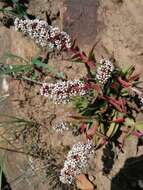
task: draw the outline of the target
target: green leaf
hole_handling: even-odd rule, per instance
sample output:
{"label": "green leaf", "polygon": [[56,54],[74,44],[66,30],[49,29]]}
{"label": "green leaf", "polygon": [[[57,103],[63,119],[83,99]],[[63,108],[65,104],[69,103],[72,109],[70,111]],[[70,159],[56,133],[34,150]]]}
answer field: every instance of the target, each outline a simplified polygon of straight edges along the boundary
{"label": "green leaf", "polygon": [[82,97],[78,96],[74,98],[73,97],[73,102],[76,109],[80,112],[81,112],[88,107],[89,102],[88,101],[86,97]]}
{"label": "green leaf", "polygon": [[26,16],[27,17],[26,9],[24,5],[19,3],[19,1],[17,0],[12,0],[8,3],[13,3],[14,7],[13,5],[12,9],[2,8],[1,7],[0,12],[6,13],[7,14],[11,14],[18,17],[22,17]]}
{"label": "green leaf", "polygon": [[34,58],[33,60],[32,58],[32,64],[38,66],[36,67],[48,68],[48,65],[44,63],[40,60],[38,58]]}
{"label": "green leaf", "polygon": [[6,13],[7,14],[11,14],[15,16],[17,16],[17,15],[13,10],[9,10],[4,8],[1,8],[0,11],[1,12],[5,14]]}
{"label": "green leaf", "polygon": [[93,61],[97,60],[95,58],[94,52],[95,46],[98,44],[94,44],[92,48],[89,53],[88,58],[88,60]]}
{"label": "green leaf", "polygon": [[127,126],[135,126],[135,121],[131,118],[126,118],[124,123],[126,127]]}
{"label": "green leaf", "polygon": [[133,73],[135,70],[135,66],[131,65],[133,66],[127,67],[129,68],[125,67],[122,69],[122,72],[127,79],[129,78],[127,77],[130,77]]}
{"label": "green leaf", "polygon": [[10,0],[14,3],[12,4],[18,3],[18,0]]}
{"label": "green leaf", "polygon": [[124,88],[123,88],[121,92],[121,95],[124,96],[128,96],[129,94],[129,93],[128,89]]}
{"label": "green leaf", "polygon": [[19,0],[12,0],[13,4],[15,4],[15,9],[12,10],[17,13],[18,13],[19,16],[27,16],[27,14],[25,10],[25,7],[21,4],[17,1]]}
{"label": "green leaf", "polygon": [[0,103],[6,99],[9,95],[10,94],[6,94],[6,95],[0,97]]}
{"label": "green leaf", "polygon": [[31,71],[33,69],[32,66],[33,65],[12,65],[14,66],[10,66],[3,70],[0,70],[0,75],[14,75],[18,73],[23,73]]}
{"label": "green leaf", "polygon": [[48,72],[52,73],[59,77],[60,78],[65,78],[65,76],[63,72],[59,72],[57,71],[53,68],[49,66],[47,66],[49,65],[42,62],[42,61],[37,58],[35,58],[32,60],[32,64],[38,67],[40,67],[48,70]]}
{"label": "green leaf", "polygon": [[7,58],[16,59],[20,59],[18,60],[22,61],[26,63],[30,62],[29,61],[20,56],[16,55],[12,53],[6,52],[8,53],[4,53],[6,54],[2,57]]}
{"label": "green leaf", "polygon": [[56,77],[63,78],[64,80],[65,76],[63,72],[60,72],[56,74],[58,76]]}
{"label": "green leaf", "polygon": [[33,73],[31,79],[34,80],[38,77],[37,73]]}
{"label": "green leaf", "polygon": [[105,134],[105,128],[103,123],[102,123],[98,126],[100,126],[100,130],[102,134]]}
{"label": "green leaf", "polygon": [[116,133],[118,129],[119,125],[115,124],[116,123],[111,123],[111,125],[109,127],[108,132],[107,130],[106,136],[110,138],[114,136]]}

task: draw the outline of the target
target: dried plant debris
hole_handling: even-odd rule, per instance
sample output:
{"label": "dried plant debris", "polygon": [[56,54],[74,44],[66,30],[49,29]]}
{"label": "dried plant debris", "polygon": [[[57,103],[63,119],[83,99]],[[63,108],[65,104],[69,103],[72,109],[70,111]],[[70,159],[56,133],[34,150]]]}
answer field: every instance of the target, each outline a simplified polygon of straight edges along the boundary
{"label": "dried plant debris", "polygon": [[70,124],[68,122],[60,121],[54,124],[56,125],[53,126],[53,130],[57,132],[62,134],[64,131],[68,131],[70,127]]}
{"label": "dried plant debris", "polygon": [[32,126],[25,125],[22,129],[18,129],[14,132],[15,140],[18,140],[23,146],[24,144],[24,148],[32,154],[36,156],[40,156],[39,151],[38,153],[39,149],[38,149],[36,153],[35,149],[36,145],[40,142],[40,125],[38,124],[34,124],[36,125],[30,125]]}
{"label": "dried plant debris", "polygon": [[6,27],[10,28],[10,25],[11,27],[14,23],[13,19],[9,16],[2,16],[4,17],[0,18],[0,22]]}
{"label": "dried plant debris", "polygon": [[[31,158],[33,164],[39,162],[39,165],[42,165],[39,167],[43,168],[42,171],[42,173],[44,173],[44,176],[43,174],[45,183],[47,183],[48,187],[49,190],[64,190],[62,189],[69,190],[75,190],[77,189],[74,183],[73,184],[69,186],[68,184],[63,184],[60,180],[59,175],[60,177],[60,172],[63,164],[64,152],[64,151],[60,149],[56,149],[51,147],[49,147],[47,151],[44,155],[46,155],[41,159],[43,160],[35,159]],[[40,172],[41,172],[41,170],[40,168],[36,170]],[[41,163],[42,161],[42,164],[40,164]]]}
{"label": "dried plant debris", "polygon": [[60,169],[61,171],[62,164],[60,163],[59,162],[60,159],[56,160],[56,157],[54,153],[54,155],[52,154],[51,156],[51,153],[45,162],[46,166],[47,166],[46,169],[46,174],[50,187],[51,190],[56,189],[54,190],[58,189],[61,190],[65,189],[66,190],[70,190],[70,189],[72,190],[74,185],[70,186],[62,183],[59,178],[60,174]]}

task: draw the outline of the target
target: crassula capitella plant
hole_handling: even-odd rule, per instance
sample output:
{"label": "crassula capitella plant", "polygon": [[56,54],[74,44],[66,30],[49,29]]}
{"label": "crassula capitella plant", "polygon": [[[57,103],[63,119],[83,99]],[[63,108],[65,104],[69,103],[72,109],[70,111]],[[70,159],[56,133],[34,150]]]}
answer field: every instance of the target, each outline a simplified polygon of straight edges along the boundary
{"label": "crassula capitella plant", "polygon": [[[143,98],[142,89],[140,85],[140,74],[134,74],[135,68],[133,65],[128,68],[120,68],[113,58],[109,59],[102,58],[98,61],[96,60],[92,49],[88,56],[87,54],[79,49],[74,40],[73,43],[69,35],[59,30],[59,28],[50,26],[44,21],[38,19],[32,20],[20,19],[16,18],[15,23],[16,30],[18,30],[36,41],[36,43],[43,47],[47,47],[53,50],[66,51],[72,61],[83,62],[88,71],[86,76],[80,79],[58,81],[55,83],[48,83],[44,82],[40,90],[40,94],[48,98],[57,104],[67,104],[72,101],[77,113],[76,115],[71,115],[70,117],[75,119],[77,123],[79,134],[86,134],[87,143],[76,143],[69,152],[63,168],[61,171],[60,179],[63,183],[67,183],[71,184],[76,176],[81,173],[83,168],[87,165],[90,153],[104,145],[110,141],[114,142],[121,151],[128,136],[134,135],[138,137],[143,136],[143,132],[136,126],[136,119],[138,114],[143,111]],[[65,121],[62,121],[52,128],[63,133],[64,130],[70,130],[72,124],[68,125]]]}

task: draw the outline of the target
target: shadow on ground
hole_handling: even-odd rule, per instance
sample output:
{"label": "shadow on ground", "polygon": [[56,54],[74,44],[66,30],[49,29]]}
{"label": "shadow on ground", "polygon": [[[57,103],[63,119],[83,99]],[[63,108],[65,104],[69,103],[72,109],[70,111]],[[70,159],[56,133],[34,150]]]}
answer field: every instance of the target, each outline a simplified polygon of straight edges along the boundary
{"label": "shadow on ground", "polygon": [[113,143],[109,142],[111,143],[106,144],[103,150],[102,163],[103,161],[103,174],[105,174],[105,175],[110,173],[113,167],[116,157],[116,155],[114,149]]}
{"label": "shadow on ground", "polygon": [[112,179],[111,186],[111,190],[143,190],[143,155],[140,156],[135,158],[134,157],[127,159],[125,163],[123,168],[120,169],[119,173]]}
{"label": "shadow on ground", "polygon": [[1,190],[12,190],[9,183],[8,182],[6,177],[4,173],[2,171],[2,179]]}

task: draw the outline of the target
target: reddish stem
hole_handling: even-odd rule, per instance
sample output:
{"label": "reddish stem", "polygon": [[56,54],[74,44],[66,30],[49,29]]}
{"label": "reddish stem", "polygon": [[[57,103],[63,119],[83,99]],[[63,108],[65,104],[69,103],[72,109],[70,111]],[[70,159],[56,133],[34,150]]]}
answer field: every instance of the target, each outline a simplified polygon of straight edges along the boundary
{"label": "reddish stem", "polygon": [[118,123],[122,123],[126,121],[125,120],[124,118],[115,118],[117,119],[113,119],[112,122]]}
{"label": "reddish stem", "polygon": [[122,77],[118,77],[117,79],[120,84],[124,87],[127,88],[131,86],[131,83],[128,82],[122,79],[120,78]]}

